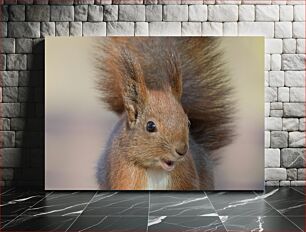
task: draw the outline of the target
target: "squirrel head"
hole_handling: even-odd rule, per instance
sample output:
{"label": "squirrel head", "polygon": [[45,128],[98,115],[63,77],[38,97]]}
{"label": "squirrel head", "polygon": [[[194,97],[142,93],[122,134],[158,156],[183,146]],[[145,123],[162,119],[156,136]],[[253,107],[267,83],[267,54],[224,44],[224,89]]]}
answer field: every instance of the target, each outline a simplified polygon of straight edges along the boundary
{"label": "squirrel head", "polygon": [[127,150],[126,155],[128,160],[145,168],[163,169],[167,171],[172,171],[177,163],[183,160],[188,150],[189,132],[189,121],[187,116],[183,109],[180,100],[182,93],[182,81],[177,63],[170,61],[168,71],[169,81],[163,85],[164,89],[151,89],[147,88],[143,71],[139,62],[126,51],[122,52],[122,68],[121,73],[125,73],[121,85],[122,95],[127,121],[125,127],[126,142],[125,145]]}

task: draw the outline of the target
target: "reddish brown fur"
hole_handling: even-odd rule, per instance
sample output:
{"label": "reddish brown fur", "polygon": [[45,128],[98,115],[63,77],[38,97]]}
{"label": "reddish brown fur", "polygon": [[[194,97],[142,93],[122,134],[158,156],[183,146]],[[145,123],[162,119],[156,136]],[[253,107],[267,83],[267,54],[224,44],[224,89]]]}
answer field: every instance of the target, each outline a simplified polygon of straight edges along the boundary
{"label": "reddish brown fur", "polygon": [[[102,92],[102,99],[111,110],[121,115],[121,118],[113,132],[106,150],[99,160],[97,177],[102,189],[136,190],[145,189],[147,185],[146,169],[154,169],[161,170],[161,160],[170,160],[175,162],[175,168],[170,172],[171,190],[213,189],[213,159],[210,155],[212,151],[231,143],[232,127],[231,123],[232,111],[231,88],[220,64],[220,54],[217,49],[217,43],[215,39],[161,38],[107,38],[101,46],[103,50],[102,63],[99,67],[98,89]],[[145,129],[148,121],[154,121],[157,126],[157,133],[150,133]],[[182,150],[189,145],[189,150],[183,158],[177,154],[175,150]],[[188,128],[188,120],[191,120],[191,129]]]}

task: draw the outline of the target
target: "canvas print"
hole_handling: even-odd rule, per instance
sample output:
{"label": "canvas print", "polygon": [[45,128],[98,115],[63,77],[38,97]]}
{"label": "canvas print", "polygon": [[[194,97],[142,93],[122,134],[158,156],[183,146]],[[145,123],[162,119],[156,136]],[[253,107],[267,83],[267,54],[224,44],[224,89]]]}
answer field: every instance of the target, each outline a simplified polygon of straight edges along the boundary
{"label": "canvas print", "polygon": [[45,189],[52,190],[172,190],[178,191],[195,190],[262,190],[264,184],[264,37],[118,37],[46,38],[45,57],[46,57],[45,86]]}

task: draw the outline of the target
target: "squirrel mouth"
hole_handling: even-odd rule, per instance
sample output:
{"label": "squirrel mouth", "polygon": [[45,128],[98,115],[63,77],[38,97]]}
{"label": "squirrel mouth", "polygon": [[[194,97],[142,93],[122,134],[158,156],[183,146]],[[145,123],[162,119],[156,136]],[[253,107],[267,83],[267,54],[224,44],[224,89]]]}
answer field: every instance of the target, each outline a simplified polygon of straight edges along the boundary
{"label": "squirrel mouth", "polygon": [[171,171],[173,170],[175,166],[175,162],[170,160],[166,160],[164,159],[162,160],[161,161],[161,165],[163,169],[167,171]]}

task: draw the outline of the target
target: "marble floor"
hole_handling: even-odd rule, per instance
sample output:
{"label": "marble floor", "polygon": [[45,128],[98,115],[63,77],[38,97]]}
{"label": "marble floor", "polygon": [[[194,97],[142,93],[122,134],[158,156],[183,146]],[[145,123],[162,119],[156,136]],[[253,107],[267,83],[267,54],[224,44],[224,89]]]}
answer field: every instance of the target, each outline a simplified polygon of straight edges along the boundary
{"label": "marble floor", "polygon": [[80,192],[64,191],[56,191],[52,192],[46,191],[24,190],[11,188],[1,190],[1,231],[101,231],[106,232],[111,231],[120,232],[127,231],[140,232],[144,231],[167,232],[238,231],[262,231],[277,232],[282,231],[286,232],[305,231],[305,187],[287,187],[277,188],[267,187],[265,192],[205,192],[201,191],[195,192],[109,192],[84,191]]}

